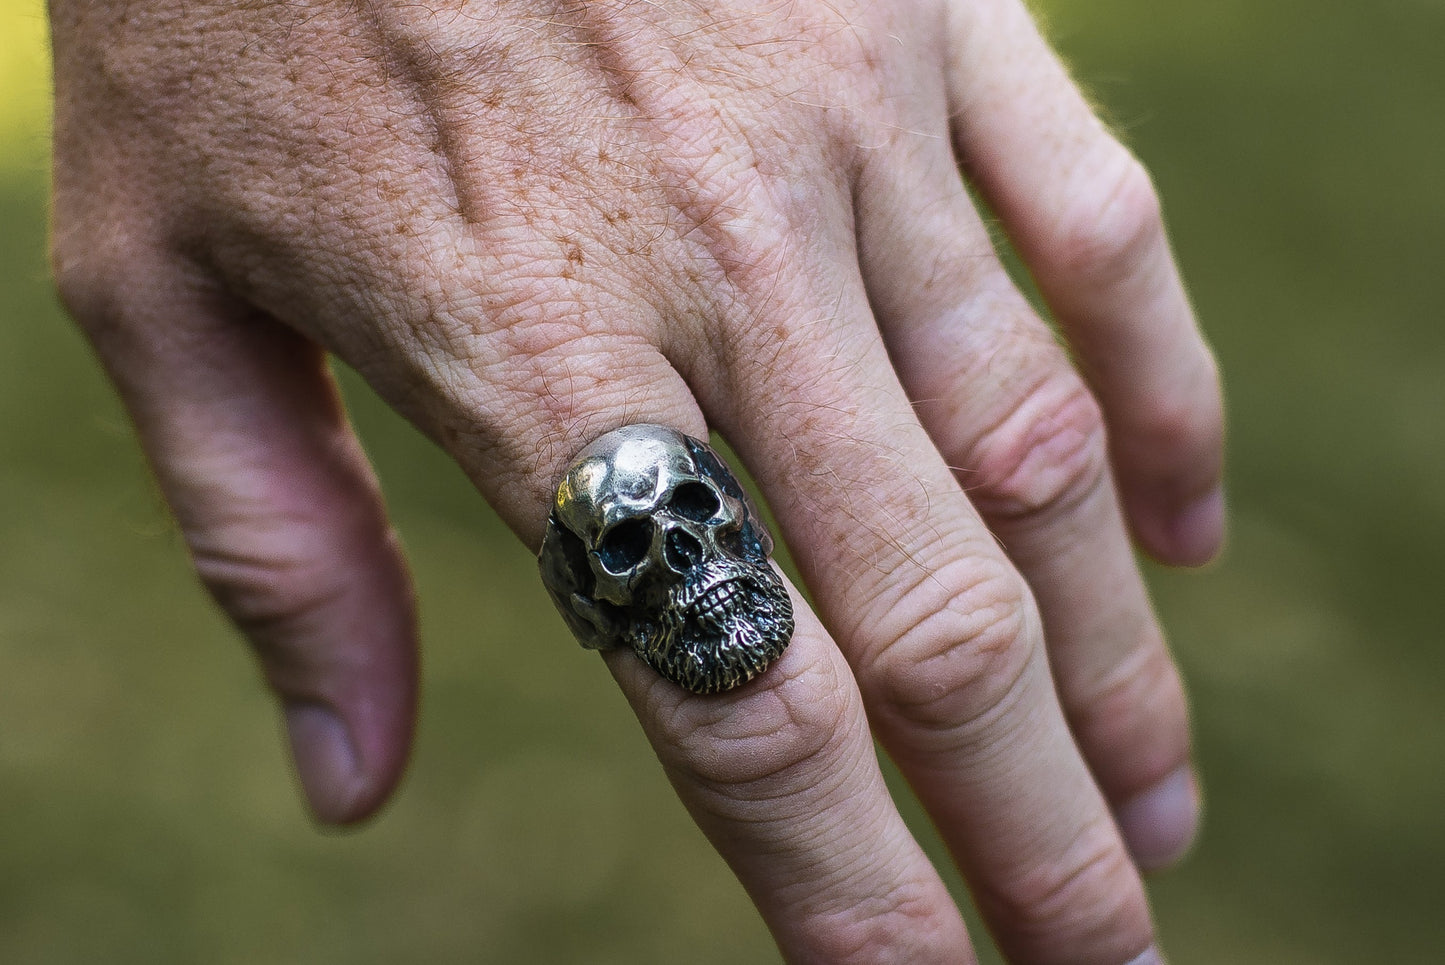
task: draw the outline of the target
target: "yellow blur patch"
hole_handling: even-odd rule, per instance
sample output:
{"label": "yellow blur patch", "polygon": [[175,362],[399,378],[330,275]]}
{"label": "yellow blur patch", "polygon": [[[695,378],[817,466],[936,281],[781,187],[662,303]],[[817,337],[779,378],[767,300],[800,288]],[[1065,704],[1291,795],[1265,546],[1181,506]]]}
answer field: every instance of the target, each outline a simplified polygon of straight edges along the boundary
{"label": "yellow blur patch", "polygon": [[43,0],[0,0],[0,89],[0,174],[43,168],[48,153],[51,111],[50,67],[48,33]]}

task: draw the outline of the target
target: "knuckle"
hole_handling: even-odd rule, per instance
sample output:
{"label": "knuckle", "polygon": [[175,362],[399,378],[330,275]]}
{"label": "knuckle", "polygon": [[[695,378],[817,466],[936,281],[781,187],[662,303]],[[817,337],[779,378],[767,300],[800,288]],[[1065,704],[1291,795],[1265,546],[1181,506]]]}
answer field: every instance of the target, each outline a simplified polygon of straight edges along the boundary
{"label": "knuckle", "polygon": [[599,414],[625,409],[630,399],[654,372],[648,370],[655,353],[647,342],[605,336],[579,335],[520,362],[514,377],[515,390],[526,400],[527,406],[547,428],[569,428],[593,419]]}
{"label": "knuckle", "polygon": [[1079,201],[1064,214],[1058,227],[1058,249],[1066,273],[1084,278],[1097,285],[1104,286],[1121,281],[1138,265],[1142,256],[1162,242],[1164,232],[1161,203],[1150,176],[1142,164],[1118,142],[1110,140],[1094,173],[1089,176],[1086,187],[1077,194]]}
{"label": "knuckle", "polygon": [[1127,753],[1099,754],[1091,762],[1100,787],[1115,801],[1123,800],[1160,782],[1188,760],[1190,751],[1188,704],[1180,677],[1161,640],[1157,635],[1132,659],[1123,662],[1093,692],[1079,695],[1070,722],[1083,747],[1127,749]]}
{"label": "knuckle", "polygon": [[[265,518],[240,518],[201,527],[188,527],[185,534],[195,572],[211,596],[252,645],[271,675],[288,671],[303,658],[293,644],[311,637],[338,610],[354,604],[354,586],[348,579],[349,570],[316,544],[323,537],[308,519],[277,513]],[[348,559],[370,555],[375,541],[391,542],[395,536],[383,526],[380,535],[369,522],[358,521],[336,549]]]}
{"label": "knuckle", "polygon": [[732,699],[701,701],[664,681],[656,681],[645,703],[653,707],[654,741],[664,765],[687,775],[712,801],[715,808],[736,818],[736,812],[765,804],[770,821],[783,816],[778,806],[788,799],[814,801],[832,785],[849,780],[848,768],[840,764],[851,741],[864,739],[857,731],[862,719],[855,692],[826,658],[809,662],[801,668],[786,658]]}
{"label": "knuckle", "polygon": [[479,375],[469,369],[446,390],[450,394],[442,420],[449,427],[443,438],[474,454],[484,454],[497,490],[506,493],[507,511],[513,511],[512,498],[518,498],[519,519],[530,520],[536,507],[549,504],[565,466],[586,444],[616,426],[640,421],[690,425],[694,422],[675,370],[652,344],[642,339],[571,332],[535,354],[504,356]]}
{"label": "knuckle", "polygon": [[1125,960],[1152,942],[1152,925],[1142,889],[1129,858],[1109,829],[1091,824],[1062,858],[1039,866],[1000,885],[987,886],[979,892],[979,903],[1001,931],[1010,934],[1020,947],[1028,951],[1024,958],[1055,959],[1060,949],[1117,947],[1117,960]]}
{"label": "knuckle", "polygon": [[1018,578],[1006,571],[981,575],[977,561],[963,561],[918,574],[918,582],[890,602],[877,624],[881,643],[860,666],[859,679],[872,705],[885,711],[896,723],[939,736],[940,740],[971,739],[974,729],[1010,703],[1024,681],[1036,643],[1031,627],[1032,604]]}
{"label": "knuckle", "polygon": [[1223,408],[1217,364],[1212,353],[1206,348],[1201,348],[1198,370],[1200,374],[1196,390],[1162,393],[1139,404],[1132,416],[1130,430],[1140,444],[1154,451],[1168,454],[1210,452],[1222,448],[1224,429]]}
{"label": "knuckle", "polygon": [[918,883],[908,882],[861,901],[851,901],[846,909],[807,915],[800,926],[812,939],[808,946],[817,950],[818,960],[839,965],[859,965],[910,960],[909,951],[943,947],[954,932],[952,918],[956,913],[951,906],[943,907]]}
{"label": "knuckle", "polygon": [[1077,375],[1067,370],[1030,388],[997,426],[978,440],[961,464],[972,470],[966,479],[975,504],[984,514],[995,520],[1018,520],[1048,517],[1067,510],[1106,484],[1108,461],[1103,414],[1096,399]]}
{"label": "knuckle", "polygon": [[1198,454],[1215,453],[1223,447],[1223,432],[1222,419],[1202,412],[1184,403],[1168,400],[1147,407],[1136,417],[1140,421],[1131,427],[1133,437],[1131,446],[1154,454],[1154,461],[1166,461],[1170,463]]}
{"label": "knuckle", "polygon": [[263,649],[272,641],[289,636],[287,632],[335,602],[345,587],[323,567],[299,557],[289,557],[275,551],[249,547],[235,541],[221,542],[191,538],[192,563],[202,583],[215,600],[245,634]]}
{"label": "knuckle", "polygon": [[115,272],[99,260],[93,248],[63,240],[57,234],[48,251],[52,282],[62,305],[73,318],[84,323],[95,321],[112,314],[112,286],[108,280]]}
{"label": "knuckle", "polygon": [[158,234],[158,229],[125,207],[109,206],[97,200],[78,201],[57,187],[52,233],[47,252],[51,283],[62,307],[93,338],[120,329],[140,299],[173,274],[177,266],[168,256]]}

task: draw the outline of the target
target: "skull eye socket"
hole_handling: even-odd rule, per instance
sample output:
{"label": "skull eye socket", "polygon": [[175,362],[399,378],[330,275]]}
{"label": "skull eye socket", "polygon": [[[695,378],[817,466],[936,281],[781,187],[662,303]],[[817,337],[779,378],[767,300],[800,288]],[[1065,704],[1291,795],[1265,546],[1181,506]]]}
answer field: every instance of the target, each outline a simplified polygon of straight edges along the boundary
{"label": "skull eye socket", "polygon": [[707,521],[717,514],[721,508],[720,501],[712,489],[702,482],[687,482],[678,486],[668,504],[669,508],[680,517],[697,522]]}
{"label": "skull eye socket", "polygon": [[613,573],[624,572],[636,566],[647,554],[651,547],[653,533],[651,523],[644,519],[630,519],[613,526],[602,538],[597,549],[597,554],[604,568]]}

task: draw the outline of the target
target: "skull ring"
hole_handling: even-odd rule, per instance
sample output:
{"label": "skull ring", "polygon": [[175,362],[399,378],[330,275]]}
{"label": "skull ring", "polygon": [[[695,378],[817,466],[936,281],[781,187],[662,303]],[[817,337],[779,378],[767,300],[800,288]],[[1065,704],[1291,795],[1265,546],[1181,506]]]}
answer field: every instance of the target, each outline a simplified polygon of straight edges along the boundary
{"label": "skull ring", "polygon": [[709,445],[664,426],[633,424],[602,436],[576,456],[557,489],[539,558],[542,579],[563,618],[585,648],[604,649],[627,646],[662,675],[692,692],[703,694],[731,689],[757,676],[784,651],[795,627],[789,594],[768,560],[773,543],[757,510],[729,470]]}

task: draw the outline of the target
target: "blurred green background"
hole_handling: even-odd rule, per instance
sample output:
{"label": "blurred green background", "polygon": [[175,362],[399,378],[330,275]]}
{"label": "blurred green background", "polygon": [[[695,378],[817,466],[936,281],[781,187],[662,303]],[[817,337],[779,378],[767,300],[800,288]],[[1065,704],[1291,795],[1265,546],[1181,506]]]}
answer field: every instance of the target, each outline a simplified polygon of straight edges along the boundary
{"label": "blurred green background", "polygon": [[[44,274],[46,76],[44,28],[37,0],[0,1],[0,963],[741,962],[777,960],[756,914],[678,806],[601,663],[578,653],[547,606],[528,557],[445,460],[352,383],[353,407],[412,555],[424,608],[425,700],[414,767],[396,803],[360,834],[318,834],[300,808],[272,709],[243,648],[198,591],[117,408],[82,342],[57,310]],[[1141,0],[1047,0],[1050,33],[1156,175],[1200,314],[1225,367],[1231,406],[1232,542],[1225,562],[1202,574],[1149,572],[1193,694],[1208,807],[1206,833],[1190,862],[1152,885],[1160,924],[1174,963],[1412,962],[1445,961],[1445,659],[1440,582],[1445,569],[1445,167],[1445,3],[1433,0],[1322,4],[1293,0],[1225,0],[1167,5]],[[936,855],[932,832],[908,810]]]}

